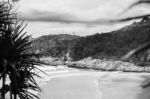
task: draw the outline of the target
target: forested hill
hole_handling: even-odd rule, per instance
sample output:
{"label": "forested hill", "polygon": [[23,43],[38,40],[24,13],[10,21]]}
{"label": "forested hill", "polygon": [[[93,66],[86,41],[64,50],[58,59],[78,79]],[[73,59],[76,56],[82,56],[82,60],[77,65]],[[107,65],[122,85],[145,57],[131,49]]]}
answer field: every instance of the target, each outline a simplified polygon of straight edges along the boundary
{"label": "forested hill", "polygon": [[[80,38],[74,42],[71,46],[71,57],[76,60],[84,58],[89,56],[93,56],[95,58],[107,58],[118,59],[122,56],[124,55],[129,51],[133,49],[142,45],[147,42],[150,42],[150,21],[149,19],[147,20],[141,20],[143,21],[133,23],[132,25],[126,26],[118,30],[106,33],[97,34],[85,37]],[[138,58],[138,56],[135,57]]]}
{"label": "forested hill", "polygon": [[[60,57],[65,56],[66,53],[69,52],[72,59],[77,60],[91,56],[95,58],[105,58],[118,59],[129,51],[133,49],[142,45],[147,42],[150,42],[150,21],[149,19],[147,20],[143,20],[138,22],[134,22],[134,23],[128,26],[126,26],[118,30],[112,31],[112,32],[96,34],[85,37],[79,37],[79,36],[63,34],[59,35],[53,35],[43,36],[33,40],[33,50],[41,54],[41,56],[49,56]],[[134,59],[140,59],[139,56],[135,56]]]}
{"label": "forested hill", "polygon": [[68,45],[72,39],[73,40],[79,38],[79,36],[73,35],[64,34],[61,34],[57,35],[45,35],[37,38],[32,41],[32,48],[34,52],[35,50],[35,52],[40,54],[42,56],[52,56],[56,57],[61,56],[65,53],[67,52],[65,51],[69,49],[67,49],[68,47]]}

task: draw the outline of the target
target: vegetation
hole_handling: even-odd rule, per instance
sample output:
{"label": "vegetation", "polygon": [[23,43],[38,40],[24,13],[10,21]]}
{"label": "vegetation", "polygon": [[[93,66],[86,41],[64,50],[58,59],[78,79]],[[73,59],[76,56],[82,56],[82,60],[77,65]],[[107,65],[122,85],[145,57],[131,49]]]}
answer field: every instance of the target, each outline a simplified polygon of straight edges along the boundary
{"label": "vegetation", "polygon": [[[5,96],[9,91],[10,95],[10,99],[17,99],[17,97],[20,97],[20,99],[33,99],[34,97],[38,98],[38,96],[34,95],[31,91],[31,90],[36,91],[40,91],[40,89],[35,80],[33,76],[39,76],[34,73],[35,69],[39,69],[34,65],[40,65],[41,63],[38,59],[37,55],[31,52],[31,43],[30,36],[27,36],[25,31],[24,33],[24,30],[25,26],[22,27],[23,24],[18,20],[15,13],[13,13],[12,8],[12,6],[10,2],[2,1],[0,3],[0,80],[2,81],[2,85],[0,89],[1,98],[4,99],[5,99]],[[10,83],[8,83],[7,84],[6,79],[10,79]]]}
{"label": "vegetation", "polygon": [[68,51],[68,47],[71,42],[73,42],[70,40],[74,40],[80,37],[78,36],[65,34],[61,34],[59,35],[52,35],[42,36],[38,38],[34,39],[33,39],[32,43],[32,47],[33,51],[40,54],[40,56],[47,56],[60,57],[64,56],[64,54]]}
{"label": "vegetation", "polygon": [[[139,46],[144,44],[145,43],[150,41],[149,36],[150,38],[150,33],[149,35],[150,29],[150,20],[146,20],[148,21],[142,21],[133,23],[133,24],[120,29],[120,30],[113,31],[108,33],[97,34],[85,37],[80,38],[73,43],[75,44],[71,44],[71,57],[76,60],[78,60],[87,57],[92,56],[95,58],[109,58],[113,59],[114,58],[119,59],[129,51]],[[140,60],[141,59],[137,56],[134,57],[138,59]]]}
{"label": "vegetation", "polygon": [[[150,47],[150,42],[144,44],[143,45],[136,48],[130,51],[121,59],[126,60],[129,58],[134,55],[136,55],[144,51],[146,54],[145,58],[147,59],[145,59],[148,63],[150,60],[149,56],[150,58],[150,51],[149,53]],[[127,11],[131,9],[136,6],[140,5],[141,4],[150,4],[150,0],[139,0],[137,1],[130,6],[128,7]],[[118,21],[126,21],[130,20],[139,19],[144,17],[144,19],[149,19],[150,15],[150,14],[145,14],[147,15],[143,15],[135,16],[131,17],[120,20]],[[149,87],[150,86],[150,82],[147,83],[147,84],[142,87],[144,88]]]}
{"label": "vegetation", "polygon": [[[33,41],[32,46],[33,44],[33,50],[40,53],[41,56],[46,56],[61,57],[66,55],[66,53],[70,51],[70,55],[74,60],[78,60],[91,56],[94,58],[103,59],[113,59],[118,60],[128,52],[131,50],[136,48],[150,41],[149,36],[150,38],[150,33],[149,35],[150,29],[150,20],[148,17],[147,19],[143,18],[142,20],[138,22],[134,22],[134,23],[128,26],[126,26],[118,30],[106,33],[96,34],[85,37],[81,37],[70,35],[63,34],[61,35],[55,35],[43,36],[38,38],[34,40]],[[142,54],[144,55],[138,54],[140,55],[134,55],[134,56],[130,61],[138,64],[139,65],[149,65],[144,61],[146,60],[145,55],[146,57],[146,53]]]}

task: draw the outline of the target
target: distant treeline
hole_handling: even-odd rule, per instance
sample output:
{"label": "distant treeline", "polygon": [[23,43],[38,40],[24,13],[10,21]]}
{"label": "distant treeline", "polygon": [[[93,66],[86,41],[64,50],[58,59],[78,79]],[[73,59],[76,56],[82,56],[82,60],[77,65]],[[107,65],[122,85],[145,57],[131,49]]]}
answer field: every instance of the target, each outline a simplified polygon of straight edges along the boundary
{"label": "distant treeline", "polygon": [[44,56],[60,57],[64,56],[67,53],[69,46],[72,41],[73,40],[79,38],[79,36],[64,34],[61,34],[57,35],[47,35],[39,37],[40,38],[33,39],[32,44],[32,48],[34,52],[38,53],[41,57]]}
{"label": "distant treeline", "polygon": [[[106,33],[96,34],[89,36],[85,37],[81,37],[73,35],[68,35],[64,34],[60,35],[54,35],[44,36],[39,38],[35,40],[34,41],[33,46],[34,44],[34,50],[39,51],[42,56],[49,56],[60,57],[65,55],[68,51],[70,52],[70,56],[75,60],[79,60],[83,58],[91,56],[95,58],[113,58],[118,59],[129,51],[145,43],[150,41],[150,21],[148,20],[146,21],[142,21],[133,23],[132,25],[126,26],[125,27],[118,30]],[[134,56],[138,59],[139,59],[139,56]]]}
{"label": "distant treeline", "polygon": [[[76,60],[78,60],[89,56],[93,56],[95,58],[104,58],[109,59],[107,58],[114,59],[118,59],[122,57],[124,55],[131,50],[140,46],[146,43],[146,42],[150,42],[150,21],[144,21],[146,22],[140,21],[142,22],[136,22],[131,25],[125,27],[118,30],[106,33],[97,34],[85,37],[80,38],[75,41],[74,42],[71,46],[71,57]],[[135,57],[134,55],[133,61],[136,60],[140,61],[142,57],[141,56],[142,55],[136,55]]]}

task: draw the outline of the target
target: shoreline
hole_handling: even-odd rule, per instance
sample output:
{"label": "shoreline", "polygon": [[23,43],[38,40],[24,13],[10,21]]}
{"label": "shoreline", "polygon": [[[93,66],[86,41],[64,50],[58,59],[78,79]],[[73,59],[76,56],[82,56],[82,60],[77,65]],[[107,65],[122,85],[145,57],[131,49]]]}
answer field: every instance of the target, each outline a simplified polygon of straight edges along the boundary
{"label": "shoreline", "polygon": [[[144,90],[141,89],[141,85],[145,82],[146,78],[144,78],[144,76],[149,77],[150,75],[149,73],[136,73],[112,72],[105,72],[87,71],[78,71],[72,72],[72,71],[67,73],[58,75],[51,79],[43,86],[42,87],[43,92],[40,93],[40,99],[59,99],[61,98],[59,97],[64,97],[60,99],[118,99],[120,98],[106,98],[111,96],[115,97],[115,93],[111,92],[109,91],[115,90],[122,93],[121,95],[127,95],[123,93],[126,91],[132,92],[127,94],[135,93],[133,95],[134,97],[140,93],[138,92],[142,93]],[[102,91],[102,93],[104,98],[98,98],[94,96],[96,95],[100,95],[99,91],[98,90]],[[146,98],[140,98],[143,99],[150,99],[144,93],[144,96],[142,96]],[[92,91],[88,92],[84,92],[88,89],[90,89],[90,87]],[[89,86],[94,86],[94,88],[93,89]],[[136,98],[127,98],[130,99],[138,99]],[[134,89],[138,89],[137,92],[133,92],[137,90]],[[80,96],[81,97],[73,96],[76,95]],[[96,82],[98,82],[98,85],[96,85]],[[76,86],[75,88],[72,86]],[[124,87],[124,88],[121,87],[125,86]],[[108,94],[108,95],[106,95],[106,93]],[[87,95],[91,94],[90,95],[90,96]],[[148,91],[150,92],[149,89]],[[110,94],[109,94],[108,93],[110,92]],[[125,91],[124,89],[125,87]],[[119,95],[118,93],[117,95]],[[119,97],[121,97],[120,95]],[[70,93],[71,92],[73,93]],[[81,93],[78,93],[79,92]],[[89,97],[91,98],[88,98]]]}
{"label": "shoreline", "polygon": [[[49,71],[50,75],[49,79],[47,79],[45,83],[41,86],[43,92],[39,93],[40,99],[121,99],[127,99],[126,96],[129,99],[148,99],[150,98],[149,93],[150,93],[150,89],[148,88],[144,89],[141,87],[146,85],[150,80],[150,76],[149,69],[148,70],[148,72],[142,71],[138,68],[143,68],[147,70],[148,67],[138,67],[132,64],[126,62],[118,61],[106,61],[94,59],[86,59],[75,62],[65,62],[65,67],[64,64],[55,65],[54,67],[54,71],[52,70]],[[119,69],[122,69],[123,66],[127,66],[122,70],[117,70],[111,69],[117,66],[120,66]],[[126,69],[131,69],[130,66],[135,71],[126,71],[128,70]],[[48,71],[47,68],[44,67],[44,70]],[[58,70],[55,68],[59,67],[59,69]],[[87,90],[92,90],[88,92]],[[77,69],[77,68],[81,68],[82,69]],[[139,97],[143,97],[144,98],[139,98]],[[48,66],[46,67],[50,67],[52,66]],[[94,87],[89,87],[92,86]],[[127,96],[130,95],[129,97]]]}
{"label": "shoreline", "polygon": [[128,62],[124,62],[120,60],[116,61],[112,60],[105,60],[97,59],[93,59],[90,57],[77,61],[65,61],[63,60],[50,57],[44,57],[46,58],[42,58],[40,59],[49,65],[56,66],[63,66],[65,65],[66,67],[80,69],[90,70],[103,71],[115,71],[130,72],[149,72],[150,74],[150,66],[146,66],[144,67],[135,65],[132,63]]}

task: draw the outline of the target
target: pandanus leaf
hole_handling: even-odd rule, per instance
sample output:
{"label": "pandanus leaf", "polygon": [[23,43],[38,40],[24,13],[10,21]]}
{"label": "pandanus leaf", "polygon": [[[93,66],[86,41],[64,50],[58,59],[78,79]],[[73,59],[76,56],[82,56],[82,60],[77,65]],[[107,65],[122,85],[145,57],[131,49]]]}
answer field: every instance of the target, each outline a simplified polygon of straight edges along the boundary
{"label": "pandanus leaf", "polygon": [[8,91],[9,91],[10,87],[9,85],[5,85],[1,87],[3,88],[0,89],[0,93],[3,92],[4,92],[5,95]]}

